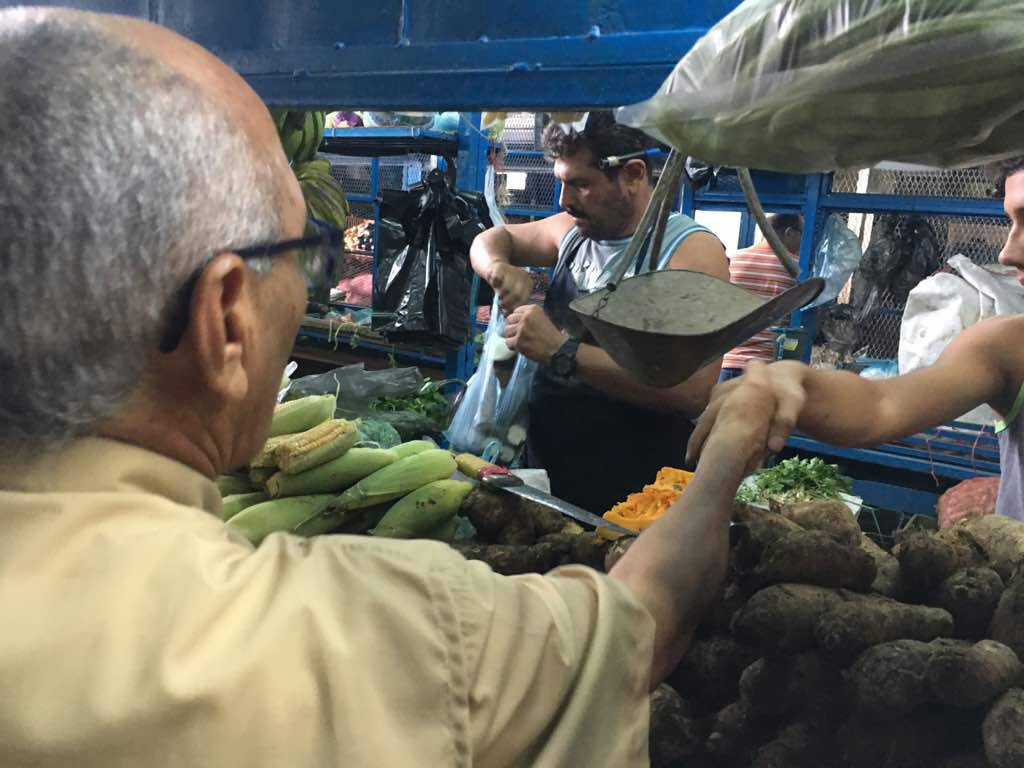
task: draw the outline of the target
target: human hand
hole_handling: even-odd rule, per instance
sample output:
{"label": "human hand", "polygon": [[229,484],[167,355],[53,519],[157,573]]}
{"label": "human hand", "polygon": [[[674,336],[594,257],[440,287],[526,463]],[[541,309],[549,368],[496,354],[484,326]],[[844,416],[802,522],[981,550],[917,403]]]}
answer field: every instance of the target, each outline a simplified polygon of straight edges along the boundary
{"label": "human hand", "polygon": [[525,269],[513,266],[505,262],[497,262],[492,267],[488,281],[496,293],[503,312],[508,315],[527,303],[533,291],[533,282],[529,272]]}
{"label": "human hand", "polygon": [[728,430],[744,435],[744,439],[753,441],[750,459],[755,467],[760,464],[766,453],[782,451],[788,437],[795,428],[806,399],[803,377],[807,367],[795,362],[781,362],[768,365],[756,361],[749,364],[743,376],[716,386],[707,407],[698,420],[687,449],[687,461],[693,463],[699,459],[713,433]]}
{"label": "human hand", "polygon": [[510,348],[530,359],[545,365],[549,364],[553,356],[561,347],[567,338],[550,320],[540,305],[524,305],[512,312],[507,319],[505,333],[506,342]]}

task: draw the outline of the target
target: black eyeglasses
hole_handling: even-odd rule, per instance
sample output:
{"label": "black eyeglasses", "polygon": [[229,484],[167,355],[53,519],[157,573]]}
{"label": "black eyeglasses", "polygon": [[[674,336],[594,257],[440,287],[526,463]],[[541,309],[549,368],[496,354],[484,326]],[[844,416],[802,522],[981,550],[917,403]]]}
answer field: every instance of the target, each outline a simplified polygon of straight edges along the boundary
{"label": "black eyeglasses", "polygon": [[[316,293],[330,287],[345,236],[341,230],[325,222],[310,218],[307,222],[303,237],[262,245],[230,250],[246,261],[255,261],[271,258],[295,251],[299,251],[299,267],[302,273],[309,293]],[[176,296],[168,323],[160,342],[160,352],[167,353],[174,351],[180,343],[187,328],[192,293],[200,275],[210,260],[195,270]]]}

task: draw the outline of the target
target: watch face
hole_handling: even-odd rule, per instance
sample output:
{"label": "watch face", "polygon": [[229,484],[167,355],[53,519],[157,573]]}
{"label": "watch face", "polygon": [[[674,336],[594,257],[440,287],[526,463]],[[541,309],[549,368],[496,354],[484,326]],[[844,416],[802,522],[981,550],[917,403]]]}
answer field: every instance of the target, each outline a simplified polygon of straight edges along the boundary
{"label": "watch face", "polygon": [[553,356],[551,366],[553,371],[560,376],[565,376],[569,375],[571,367],[571,360],[564,352],[558,352]]}

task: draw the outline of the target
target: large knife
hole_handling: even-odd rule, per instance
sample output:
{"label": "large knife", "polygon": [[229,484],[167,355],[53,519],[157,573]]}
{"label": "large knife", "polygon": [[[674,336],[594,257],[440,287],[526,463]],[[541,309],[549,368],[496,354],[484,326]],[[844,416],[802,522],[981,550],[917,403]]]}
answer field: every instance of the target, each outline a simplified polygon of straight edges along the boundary
{"label": "large knife", "polygon": [[520,478],[503,468],[492,465],[477,457],[467,454],[456,457],[461,472],[468,477],[491,489],[512,494],[557,511],[564,516],[591,527],[603,528],[624,536],[638,536],[637,532],[624,528],[582,508],[528,485]]}

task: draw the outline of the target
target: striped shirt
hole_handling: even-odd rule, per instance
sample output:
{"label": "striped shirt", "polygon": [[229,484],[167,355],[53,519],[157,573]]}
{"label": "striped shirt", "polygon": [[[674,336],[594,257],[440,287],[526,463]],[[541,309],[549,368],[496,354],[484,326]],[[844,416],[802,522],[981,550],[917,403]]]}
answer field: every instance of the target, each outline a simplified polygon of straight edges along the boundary
{"label": "striped shirt", "polygon": [[[736,252],[730,260],[730,279],[732,283],[766,298],[772,298],[791,288],[796,284],[767,243],[761,244]],[[726,355],[723,360],[722,367],[743,369],[751,359],[769,362],[775,359],[774,335],[769,329],[756,334]]]}

